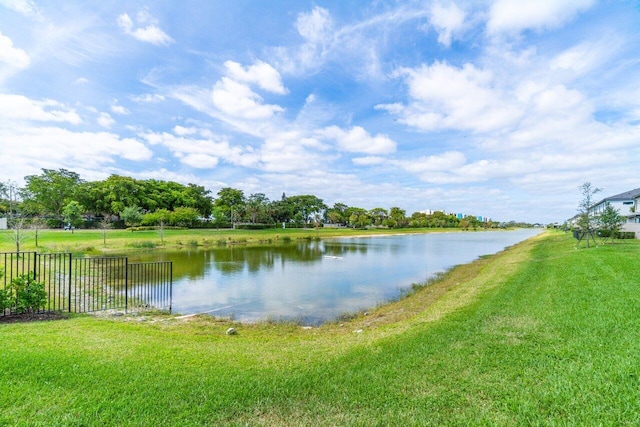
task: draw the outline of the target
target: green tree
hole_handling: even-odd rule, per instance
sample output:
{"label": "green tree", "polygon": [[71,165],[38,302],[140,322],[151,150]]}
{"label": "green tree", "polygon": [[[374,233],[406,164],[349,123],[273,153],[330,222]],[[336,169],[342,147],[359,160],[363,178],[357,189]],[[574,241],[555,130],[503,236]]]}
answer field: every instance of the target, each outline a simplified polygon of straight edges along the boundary
{"label": "green tree", "polygon": [[246,210],[247,214],[250,218],[251,222],[255,224],[258,217],[262,216],[266,213],[269,202],[269,199],[262,193],[256,193],[249,196],[246,203]]}
{"label": "green tree", "polygon": [[137,226],[141,223],[142,219],[142,213],[139,207],[135,206],[130,206],[124,208],[120,213],[120,217],[125,223],[129,227]]}
{"label": "green tree", "polygon": [[228,227],[230,223],[228,218],[224,211],[221,207],[213,207],[211,215],[211,223],[214,227],[219,228]]}
{"label": "green tree", "polygon": [[405,226],[407,223],[406,215],[406,211],[405,210],[398,207],[391,207],[389,215],[389,218],[394,220],[396,227],[400,228]]}
{"label": "green tree", "polygon": [[141,183],[133,178],[116,175],[112,175],[104,181],[96,183],[94,199],[98,208],[97,213],[118,215],[128,207],[135,207],[139,209],[142,203],[141,197],[145,193]]}
{"label": "green tree", "polygon": [[271,217],[273,221],[279,224],[284,223],[290,222],[293,218],[293,206],[287,202],[286,198],[283,193],[283,199],[271,202],[268,208]]}
{"label": "green tree", "polygon": [[63,218],[66,223],[70,224],[72,233],[73,234],[74,229],[78,227],[82,224],[83,220],[82,214],[84,210],[84,207],[74,200],[71,200],[63,209]]}
{"label": "green tree", "polygon": [[410,219],[410,223],[409,226],[413,228],[424,227],[426,227],[428,222],[428,217],[425,213],[421,212],[415,212],[411,215]]}
{"label": "green tree", "polygon": [[199,216],[199,212],[195,208],[191,207],[178,207],[170,214],[170,221],[172,225],[183,227],[193,227],[197,221]]}
{"label": "green tree", "polygon": [[166,226],[171,223],[172,212],[166,209],[162,208],[155,211],[155,212],[144,214],[141,223],[144,225],[156,226],[159,233],[161,239],[161,243],[164,243],[164,231]]}
{"label": "green tree", "polygon": [[619,210],[615,209],[609,202],[607,202],[602,212],[598,215],[597,220],[602,230],[606,231],[612,242],[614,242],[615,236],[619,231],[622,226],[626,221],[626,217],[620,214]]}
{"label": "green tree", "polygon": [[357,228],[364,228],[372,223],[372,220],[369,214],[365,209],[359,208],[350,208],[351,213],[349,217],[349,222],[352,227]]}
{"label": "green tree", "polygon": [[341,203],[335,203],[332,208],[327,209],[326,213],[326,217],[329,222],[335,224],[345,225],[349,222],[349,218],[350,214],[348,214],[349,207],[345,204]]}
{"label": "green tree", "polygon": [[587,236],[587,247],[590,247],[590,240],[595,240],[592,233],[593,233],[596,223],[596,216],[592,209],[594,202],[594,196],[603,189],[594,187],[590,182],[586,182],[579,187],[582,195],[582,198],[579,203],[579,209],[578,225],[581,230]]}
{"label": "green tree", "polygon": [[369,213],[375,225],[381,225],[388,216],[389,214],[387,210],[383,208],[378,207],[370,210]]}
{"label": "green tree", "polygon": [[190,183],[182,190],[182,203],[184,207],[191,207],[196,209],[202,217],[208,218],[212,214],[213,204],[212,198],[210,195],[211,192],[203,187]]}
{"label": "green tree", "polygon": [[154,226],[163,225],[168,225],[171,221],[171,216],[172,212],[164,208],[160,208],[154,212],[147,213],[143,215],[141,222],[142,225]]}
{"label": "green tree", "polygon": [[23,193],[23,197],[26,209],[33,213],[47,214],[55,216],[57,218],[62,218],[62,213],[63,209],[70,201],[74,200],[82,181],[77,173],[63,169],[54,170],[48,169],[42,169],[43,173],[40,175],[32,175],[25,177],[26,184]]}
{"label": "green tree", "polygon": [[14,216],[17,209],[18,201],[18,196],[21,192],[17,186],[15,182],[10,180],[6,182],[0,182],[0,213],[4,214],[8,214],[10,217]]}
{"label": "green tree", "polygon": [[228,218],[230,223],[234,224],[240,218],[241,218],[244,212],[246,200],[243,191],[229,187],[224,187],[217,193],[217,197],[214,202],[214,207],[220,208]]}
{"label": "green tree", "polygon": [[466,215],[461,222],[466,222],[467,226],[466,228],[467,230],[470,226],[473,230],[475,230],[481,225],[481,221],[476,217],[472,215]]}
{"label": "green tree", "polygon": [[313,221],[316,214],[322,215],[327,207],[324,203],[323,200],[313,195],[299,195],[297,196],[291,196],[286,198],[285,200],[291,207],[294,219],[303,224],[306,224]]}

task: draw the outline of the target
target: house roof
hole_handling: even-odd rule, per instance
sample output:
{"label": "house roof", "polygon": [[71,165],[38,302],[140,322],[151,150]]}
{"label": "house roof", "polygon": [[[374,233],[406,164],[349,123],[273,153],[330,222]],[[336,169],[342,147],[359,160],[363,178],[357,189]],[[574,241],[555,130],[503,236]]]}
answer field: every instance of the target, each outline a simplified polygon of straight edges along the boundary
{"label": "house roof", "polygon": [[636,189],[625,192],[612,196],[603,199],[597,203],[592,206],[596,206],[606,202],[617,201],[632,200],[640,196],[640,188],[636,188]]}

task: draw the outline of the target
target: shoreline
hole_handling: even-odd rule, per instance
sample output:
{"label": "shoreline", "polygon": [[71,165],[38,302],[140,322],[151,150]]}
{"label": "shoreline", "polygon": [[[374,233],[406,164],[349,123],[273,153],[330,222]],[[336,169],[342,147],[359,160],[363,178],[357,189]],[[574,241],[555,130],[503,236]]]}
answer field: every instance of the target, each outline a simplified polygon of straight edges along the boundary
{"label": "shoreline", "polygon": [[[142,230],[133,232],[128,230],[101,230],[89,229],[72,232],[56,229],[39,230],[36,234],[33,230],[27,231],[26,237],[20,243],[20,251],[53,252],[67,252],[80,253],[91,256],[116,252],[129,253],[143,250],[192,248],[241,245],[270,245],[302,240],[376,237],[381,236],[419,234],[473,232],[508,230],[513,229],[489,229],[465,230],[454,228],[412,228],[380,230],[328,229],[273,229],[263,230],[203,229],[171,230]],[[0,230],[0,252],[15,252],[16,245],[12,238],[12,230]]]}

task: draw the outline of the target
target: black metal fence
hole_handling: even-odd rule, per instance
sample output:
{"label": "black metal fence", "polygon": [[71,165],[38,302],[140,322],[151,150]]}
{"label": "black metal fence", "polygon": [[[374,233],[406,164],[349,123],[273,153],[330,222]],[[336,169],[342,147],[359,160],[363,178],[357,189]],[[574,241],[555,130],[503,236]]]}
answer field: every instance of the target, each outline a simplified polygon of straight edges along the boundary
{"label": "black metal fence", "polygon": [[[77,313],[91,312],[114,309],[123,310],[139,307],[165,309],[171,310],[172,288],[172,262],[129,263],[127,257],[74,258],[71,253],[60,253],[42,254],[34,252],[0,253],[0,290],[8,290],[13,280],[19,276],[32,274],[36,280],[44,285],[47,296],[46,304],[39,311],[63,311]],[[1,317],[15,312],[16,308],[12,307],[0,312]]]}

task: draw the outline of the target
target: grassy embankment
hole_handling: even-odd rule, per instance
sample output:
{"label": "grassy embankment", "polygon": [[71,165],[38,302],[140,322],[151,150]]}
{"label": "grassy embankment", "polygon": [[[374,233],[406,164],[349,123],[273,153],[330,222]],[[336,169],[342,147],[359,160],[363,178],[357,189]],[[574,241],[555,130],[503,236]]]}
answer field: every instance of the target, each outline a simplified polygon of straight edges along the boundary
{"label": "grassy embankment", "polygon": [[[243,230],[219,229],[164,230],[162,235],[156,230],[135,231],[119,230],[106,230],[106,237],[103,230],[77,230],[73,232],[60,230],[39,230],[36,247],[35,231],[25,230],[26,237],[21,244],[21,251],[74,252],[94,255],[106,252],[142,249],[211,246],[242,244],[276,244],[290,241],[351,236],[408,233],[448,232],[461,231],[457,229],[390,229],[356,230],[348,228],[321,228],[317,229],[287,229]],[[0,231],[0,251],[16,251],[16,246],[12,238],[13,230]]]}
{"label": "grassy embankment", "polygon": [[498,254],[452,270],[439,282],[345,324],[331,324],[311,330],[284,324],[237,325],[238,336],[224,335],[229,323],[196,318],[186,322],[168,318],[143,321],[103,319],[81,316],[61,321],[0,325],[0,425],[515,425],[640,425],[640,291],[640,270],[636,268],[640,247],[638,240],[575,251],[572,237],[559,233],[546,233]]}

